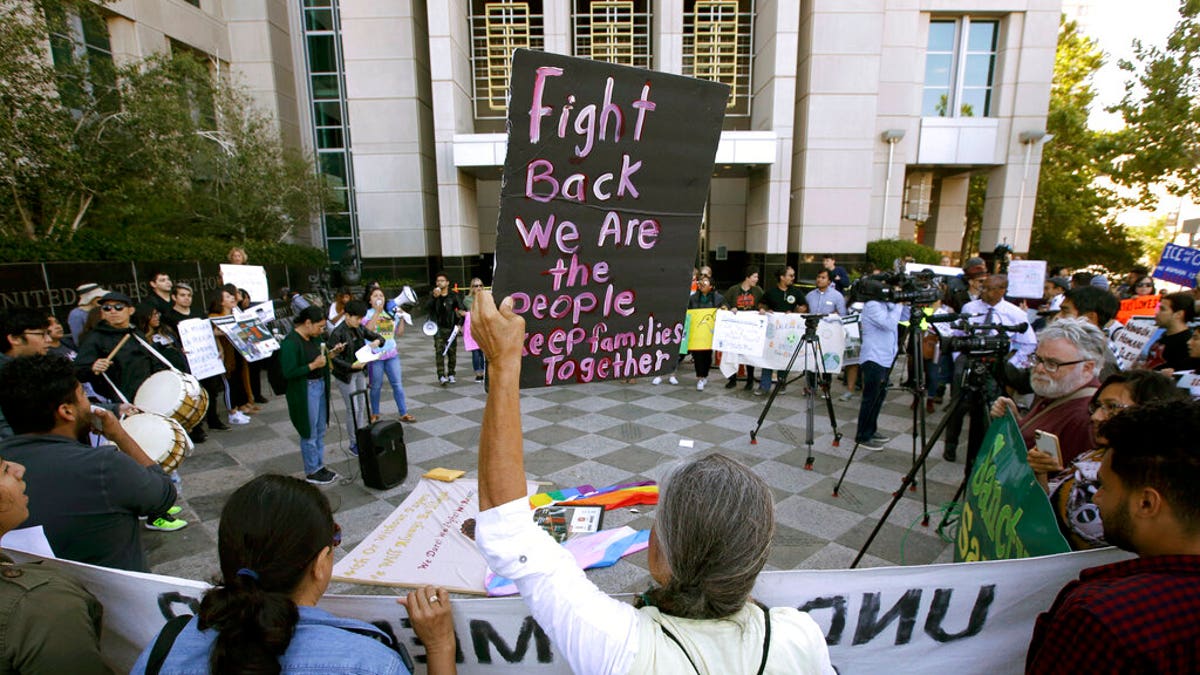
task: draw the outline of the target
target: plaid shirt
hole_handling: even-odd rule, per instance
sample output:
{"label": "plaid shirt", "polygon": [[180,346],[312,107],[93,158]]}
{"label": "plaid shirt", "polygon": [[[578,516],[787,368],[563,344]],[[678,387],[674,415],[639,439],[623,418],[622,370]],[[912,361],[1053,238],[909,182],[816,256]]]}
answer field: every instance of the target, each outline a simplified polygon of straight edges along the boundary
{"label": "plaid shirt", "polygon": [[1200,671],[1200,555],[1166,555],[1139,558],[1083,570],[1078,581],[1072,581],[1062,589],[1050,610],[1038,616],[1026,662],[1026,673],[1194,673]]}

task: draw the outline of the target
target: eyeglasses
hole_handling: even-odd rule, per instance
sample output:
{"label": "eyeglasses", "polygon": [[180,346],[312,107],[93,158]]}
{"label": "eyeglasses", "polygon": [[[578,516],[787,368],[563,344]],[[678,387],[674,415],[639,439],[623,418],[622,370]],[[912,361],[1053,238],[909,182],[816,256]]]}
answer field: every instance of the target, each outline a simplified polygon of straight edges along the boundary
{"label": "eyeglasses", "polygon": [[1132,405],[1120,403],[1113,401],[1094,401],[1089,404],[1088,409],[1090,414],[1095,414],[1098,410],[1103,410],[1106,415],[1112,415],[1120,411],[1130,407]]}
{"label": "eyeglasses", "polygon": [[483,288],[483,285],[481,284],[473,284],[472,283],[471,288]]}
{"label": "eyeglasses", "polygon": [[334,527],[333,533],[331,541],[331,546],[336,547],[340,546],[342,542],[342,530],[339,524],[335,522]]}
{"label": "eyeglasses", "polygon": [[26,330],[22,333],[31,335],[38,336],[44,339],[49,339],[49,330]]}
{"label": "eyeglasses", "polygon": [[127,305],[120,303],[114,304],[107,304],[100,307],[101,311],[122,311],[127,308]]}
{"label": "eyeglasses", "polygon": [[1031,367],[1036,367],[1040,364],[1047,373],[1056,373],[1061,367],[1073,365],[1088,361],[1091,359],[1082,359],[1064,362],[1053,359],[1044,358],[1037,354],[1033,354],[1030,358],[1030,363]]}

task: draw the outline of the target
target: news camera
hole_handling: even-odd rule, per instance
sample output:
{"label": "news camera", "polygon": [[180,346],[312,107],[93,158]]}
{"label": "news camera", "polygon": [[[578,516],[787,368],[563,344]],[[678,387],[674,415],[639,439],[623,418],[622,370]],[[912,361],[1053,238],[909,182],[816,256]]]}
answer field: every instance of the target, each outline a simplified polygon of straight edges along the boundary
{"label": "news camera", "polygon": [[997,324],[973,324],[962,320],[957,326],[967,334],[950,338],[949,347],[952,351],[964,353],[971,357],[1006,356],[1011,350],[1011,339],[1004,333],[1024,333],[1028,328],[1028,324],[1024,323],[1014,326],[1009,326]]}
{"label": "news camera", "polygon": [[895,303],[908,303],[914,305],[928,305],[937,301],[941,295],[941,291],[931,271],[924,270],[913,274],[897,273],[881,273],[860,278],[850,289],[852,302],[881,301]]}

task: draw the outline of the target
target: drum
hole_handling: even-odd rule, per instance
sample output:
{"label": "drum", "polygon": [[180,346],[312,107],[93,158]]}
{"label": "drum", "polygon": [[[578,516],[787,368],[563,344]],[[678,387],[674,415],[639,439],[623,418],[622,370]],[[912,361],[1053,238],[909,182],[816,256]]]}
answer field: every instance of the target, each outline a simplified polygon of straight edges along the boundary
{"label": "drum", "polygon": [[144,411],[154,413],[175,419],[187,430],[194,428],[204,417],[209,403],[207,393],[194,376],[178,371],[164,370],[153,374],[142,383],[134,398],[134,405]]}
{"label": "drum", "polygon": [[128,416],[120,422],[125,431],[134,439],[146,454],[168,472],[175,470],[194,447],[183,426],[175,419],[154,413],[146,412]]}

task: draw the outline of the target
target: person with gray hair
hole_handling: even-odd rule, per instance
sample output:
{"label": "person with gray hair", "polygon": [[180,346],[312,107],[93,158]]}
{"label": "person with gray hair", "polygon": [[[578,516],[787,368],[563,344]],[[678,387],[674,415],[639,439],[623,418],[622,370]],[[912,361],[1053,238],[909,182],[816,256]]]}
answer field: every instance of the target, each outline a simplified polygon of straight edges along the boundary
{"label": "person with gray hair", "polygon": [[811,617],[793,607],[766,608],[750,599],[750,592],[767,559],[774,528],[773,498],[765,482],[742,464],[717,453],[688,463],[672,474],[661,493],[649,545],[649,568],[656,585],[643,595],[637,608],[606,595],[587,579],[572,555],[533,522],[527,493],[520,412],[519,383],[525,319],[514,313],[511,297],[497,307],[489,291],[478,293],[471,312],[472,333],[488,359],[490,384],[479,443],[479,514],[475,531],[477,546],[493,571],[514,581],[532,614],[575,673],[834,673],[822,631]]}
{"label": "person with gray hair", "polygon": [[[1097,375],[1110,357],[1105,333],[1085,319],[1059,319],[1038,333],[1038,346],[1030,361],[1032,368],[1030,383],[1036,398],[1028,413],[1018,421],[1027,448],[1036,447],[1036,433],[1040,431],[1058,436],[1062,465],[1069,465],[1078,455],[1095,447],[1089,409],[1089,401],[1100,385]],[[1010,410],[1016,417],[1018,413],[1015,403],[1007,397],[999,397],[992,406],[991,415],[998,418]]]}

